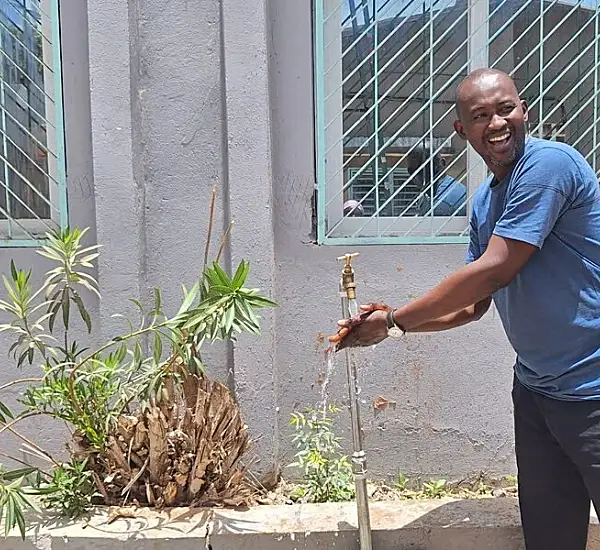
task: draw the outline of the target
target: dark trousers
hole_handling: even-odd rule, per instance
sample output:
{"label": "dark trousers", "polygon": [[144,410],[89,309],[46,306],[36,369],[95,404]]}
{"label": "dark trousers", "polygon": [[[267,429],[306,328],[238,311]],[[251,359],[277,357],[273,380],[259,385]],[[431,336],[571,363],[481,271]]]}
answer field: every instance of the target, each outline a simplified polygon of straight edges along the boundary
{"label": "dark trousers", "polygon": [[590,499],[598,512],[600,504],[600,401],[583,401],[571,402],[555,400],[530,391],[515,379],[512,393],[514,406],[515,436],[519,497],[522,523],[527,550],[585,550],[589,523]]}

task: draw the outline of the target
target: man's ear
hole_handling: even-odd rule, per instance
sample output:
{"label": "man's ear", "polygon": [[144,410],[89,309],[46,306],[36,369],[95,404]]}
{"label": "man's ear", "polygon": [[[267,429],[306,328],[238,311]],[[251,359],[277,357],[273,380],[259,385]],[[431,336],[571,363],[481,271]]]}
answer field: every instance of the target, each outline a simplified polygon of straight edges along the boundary
{"label": "man's ear", "polygon": [[525,100],[521,100],[521,104],[524,116],[524,121],[527,122],[528,120],[528,106],[526,101]]}
{"label": "man's ear", "polygon": [[454,128],[456,132],[462,139],[466,140],[466,135],[464,131],[464,128],[461,122],[457,119],[454,123]]}

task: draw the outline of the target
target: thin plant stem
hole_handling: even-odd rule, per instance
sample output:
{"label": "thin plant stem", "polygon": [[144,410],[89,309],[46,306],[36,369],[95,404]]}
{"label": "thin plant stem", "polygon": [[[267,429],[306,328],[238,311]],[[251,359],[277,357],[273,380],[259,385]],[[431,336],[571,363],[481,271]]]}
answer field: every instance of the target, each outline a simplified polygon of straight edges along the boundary
{"label": "thin plant stem", "polygon": [[0,435],[6,430],[10,431],[12,427],[19,422],[28,418],[35,416],[39,416],[45,413],[39,411],[35,411],[18,417],[5,424],[0,429]]}
{"label": "thin plant stem", "polygon": [[221,240],[220,246],[215,260],[218,263],[220,259],[221,255],[228,240],[233,224],[233,222],[230,222]]}
{"label": "thin plant stem", "polygon": [[75,374],[86,364],[102,352],[116,344],[118,344],[135,337],[143,335],[151,331],[166,327],[173,322],[173,319],[169,319],[157,325],[153,325],[133,332],[121,337],[117,340],[113,339],[90,354],[75,366],[71,372],[69,377],[68,386],[69,396],[78,414],[82,414],[83,410],[81,407],[75,394],[74,387]]}
{"label": "thin plant stem", "polygon": [[23,383],[38,382],[43,382],[44,378],[25,378],[23,379],[19,379],[5,384],[1,386],[0,387],[0,391],[4,391],[3,390],[15,385]]}
{"label": "thin plant stem", "polygon": [[17,437],[37,451],[41,454],[49,459],[56,467],[60,467],[60,464],[46,451],[29,439],[15,430],[11,427],[5,426],[3,430],[5,429]]}
{"label": "thin plant stem", "polygon": [[209,221],[208,226],[207,237],[205,246],[203,266],[202,273],[203,277],[208,261],[209,252],[212,236],[212,230],[214,222],[214,212],[216,199],[217,189],[216,184],[212,190],[209,212]]}
{"label": "thin plant stem", "polygon": [[38,470],[47,475],[49,473],[37,467],[35,467],[25,461],[13,456],[7,454],[1,451],[0,452],[0,456],[18,463],[30,468],[34,468]]}

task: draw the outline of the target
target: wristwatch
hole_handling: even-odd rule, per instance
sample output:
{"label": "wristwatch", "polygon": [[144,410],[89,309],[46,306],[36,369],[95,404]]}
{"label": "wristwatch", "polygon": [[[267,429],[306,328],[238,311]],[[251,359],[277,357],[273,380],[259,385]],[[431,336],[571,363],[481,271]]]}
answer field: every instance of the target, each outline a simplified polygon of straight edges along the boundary
{"label": "wristwatch", "polygon": [[394,338],[398,338],[403,336],[406,332],[404,328],[400,324],[395,321],[394,316],[395,309],[391,309],[387,315],[387,322],[388,336]]}

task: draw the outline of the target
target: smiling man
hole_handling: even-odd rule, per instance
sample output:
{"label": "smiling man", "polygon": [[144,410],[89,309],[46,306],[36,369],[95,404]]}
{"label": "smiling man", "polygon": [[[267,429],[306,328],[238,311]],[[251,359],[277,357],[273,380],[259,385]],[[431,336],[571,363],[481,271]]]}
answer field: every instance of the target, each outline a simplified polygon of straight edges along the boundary
{"label": "smiling man", "polygon": [[472,72],[457,88],[455,130],[483,158],[492,175],[480,186],[473,200],[467,263],[423,296],[397,309],[381,304],[363,305],[361,317],[340,321],[338,333],[329,339],[338,348],[371,345],[402,332],[423,332],[450,329],[481,318],[493,299],[506,333],[516,353],[513,388],[516,457],[518,466],[521,515],[527,550],[585,550],[591,498],[597,510],[600,506],[600,193],[597,176],[581,154],[568,145],[526,136],[527,108],[509,75],[496,70],[483,69]]}

